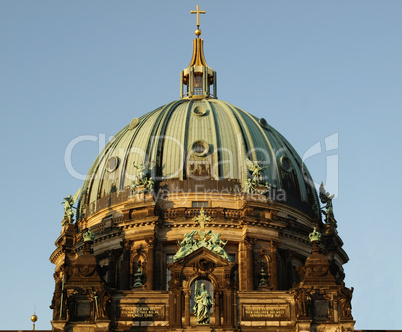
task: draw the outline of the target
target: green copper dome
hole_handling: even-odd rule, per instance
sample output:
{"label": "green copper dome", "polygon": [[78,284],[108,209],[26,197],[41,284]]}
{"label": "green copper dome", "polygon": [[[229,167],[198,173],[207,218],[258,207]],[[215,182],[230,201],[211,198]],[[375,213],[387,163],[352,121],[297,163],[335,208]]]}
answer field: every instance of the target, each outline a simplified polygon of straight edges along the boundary
{"label": "green copper dome", "polygon": [[[319,219],[318,201],[312,180],[300,157],[286,139],[266,122],[226,102],[210,98],[202,99],[181,99],[170,103],[134,120],[119,132],[98,157],[92,166],[84,183],[80,203],[79,212],[81,217],[90,215],[99,210],[112,195],[119,196],[119,192],[126,192],[128,197],[131,183],[137,178],[140,165],[147,165],[148,177],[153,178],[155,194],[167,188],[178,190],[185,192],[193,192],[209,190],[222,191],[232,194],[247,193],[247,181],[252,177],[250,163],[262,167],[259,175],[260,185],[269,186],[273,200],[296,209],[315,219]],[[109,200],[109,206],[114,204]]]}

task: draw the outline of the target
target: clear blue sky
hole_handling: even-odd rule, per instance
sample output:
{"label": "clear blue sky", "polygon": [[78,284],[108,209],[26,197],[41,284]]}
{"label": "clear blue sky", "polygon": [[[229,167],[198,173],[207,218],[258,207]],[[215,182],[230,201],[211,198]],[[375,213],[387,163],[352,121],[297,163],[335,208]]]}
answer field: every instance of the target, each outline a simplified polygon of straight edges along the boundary
{"label": "clear blue sky", "polygon": [[[322,152],[307,158],[306,162],[316,182],[330,182],[327,190],[338,194],[333,206],[339,231],[351,260],[345,265],[347,286],[354,287],[353,310],[357,329],[402,329],[401,315],[402,271],[400,248],[402,230],[400,214],[396,208],[401,205],[402,79],[402,1],[341,0],[335,1],[274,1],[182,0],[160,1],[41,1],[1,0],[0,5],[0,95],[1,175],[1,218],[0,329],[30,329],[29,318],[35,307],[39,318],[37,329],[50,329],[51,312],[49,308],[54,288],[53,266],[48,260],[61,229],[62,199],[83,185],[67,171],[64,160],[65,150],[71,140],[82,135],[97,137],[113,135],[131,120],[179,97],[179,72],[190,62],[196,17],[188,13],[198,4],[208,13],[200,17],[207,63],[218,72],[218,97],[265,119],[285,136],[302,156],[313,146],[321,146]],[[76,146],[72,154],[73,168],[84,175],[98,154],[98,142],[85,141]],[[338,133],[338,142],[330,137],[334,150],[325,145],[325,138]]]}

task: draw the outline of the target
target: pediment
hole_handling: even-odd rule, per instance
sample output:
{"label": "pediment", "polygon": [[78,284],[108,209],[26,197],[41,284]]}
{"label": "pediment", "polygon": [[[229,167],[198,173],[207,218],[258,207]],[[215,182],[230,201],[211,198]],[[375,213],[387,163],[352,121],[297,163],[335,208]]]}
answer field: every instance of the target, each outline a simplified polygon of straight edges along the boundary
{"label": "pediment", "polygon": [[172,264],[174,265],[187,266],[191,266],[198,263],[201,259],[205,259],[205,260],[213,262],[216,266],[231,266],[235,264],[229,261],[217,254],[211,251],[205,247],[200,247],[200,248]]}

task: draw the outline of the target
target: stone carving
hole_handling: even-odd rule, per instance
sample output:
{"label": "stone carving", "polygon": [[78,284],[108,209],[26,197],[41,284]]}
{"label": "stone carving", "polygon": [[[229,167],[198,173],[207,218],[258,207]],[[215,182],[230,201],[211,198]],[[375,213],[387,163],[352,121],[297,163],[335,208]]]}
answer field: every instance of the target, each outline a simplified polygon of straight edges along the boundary
{"label": "stone carving", "polygon": [[193,270],[196,272],[201,274],[201,275],[210,273],[214,270],[215,266],[216,265],[212,262],[205,260],[207,259],[202,258],[195,265],[194,263]]}
{"label": "stone carving", "polygon": [[195,286],[195,294],[194,298],[195,304],[193,308],[195,314],[197,319],[197,325],[208,325],[210,322],[210,310],[213,304],[212,298],[209,293],[205,288],[205,284],[203,282],[200,287],[201,288],[197,288],[197,280]]}
{"label": "stone carving", "polygon": [[[266,194],[270,189],[268,181],[264,185],[263,181],[262,172],[270,166],[261,167],[263,166],[259,165],[263,162],[253,162],[247,158],[246,163],[248,171],[248,177],[244,184],[245,192],[251,194]],[[265,189],[258,190],[259,187],[263,187]]]}
{"label": "stone carving", "polygon": [[79,196],[81,192],[80,188],[74,195],[75,196],[68,195],[61,204],[64,204],[64,218],[62,222],[62,226],[64,226],[68,221],[68,223],[72,223],[74,214],[73,209],[77,208],[73,206],[78,199]]}
{"label": "stone carving", "polygon": [[325,216],[325,220],[327,224],[331,224],[335,226],[336,228],[336,221],[334,216],[333,209],[332,199],[333,199],[335,195],[331,195],[327,192],[325,190],[323,183],[321,183],[319,190],[319,194],[321,202],[325,204],[325,208],[322,208],[321,211]]}
{"label": "stone carving", "polygon": [[195,216],[193,219],[194,221],[199,223],[200,225],[200,230],[199,234],[200,238],[199,245],[202,246],[206,247],[207,246],[207,242],[205,240],[206,233],[205,230],[205,222],[211,220],[211,217],[205,215],[205,212],[203,208],[201,208],[199,216]]}
{"label": "stone carving", "polygon": [[221,234],[220,233],[214,234],[210,229],[207,234],[210,235],[210,239],[208,240],[207,249],[217,254],[222,257],[223,257],[229,261],[231,261],[231,260],[224,248],[228,241],[225,242],[220,239]]}
{"label": "stone carving", "polygon": [[[204,247],[220,256],[225,259],[231,262],[231,259],[223,247],[228,243],[220,239],[221,233],[214,234],[210,229],[208,232],[205,232],[205,221],[211,220],[211,217],[205,215],[205,211],[201,208],[199,216],[193,218],[194,221],[199,222],[201,227],[199,233],[197,230],[193,230],[190,234],[185,233],[183,241],[178,241],[178,243],[181,247],[176,253],[173,259],[174,263],[175,262],[185,257],[189,254],[193,252],[202,247]],[[199,240],[194,239],[194,236],[198,234],[199,236]],[[207,235],[210,237],[209,240],[205,240]]]}
{"label": "stone carving", "polygon": [[97,306],[97,317],[100,319],[108,319],[110,315],[109,310],[110,312],[111,300],[111,295],[109,291],[105,286],[103,283],[100,289],[96,294],[97,297],[98,295],[99,302]]}
{"label": "stone carving", "polygon": [[63,280],[58,280],[55,285],[55,289],[50,307],[53,311],[53,320],[62,320],[66,318],[66,306],[67,302],[66,293],[64,289],[64,278],[63,276]]}
{"label": "stone carving", "polygon": [[193,230],[190,234],[186,233],[185,232],[184,239],[180,242],[178,239],[178,243],[181,247],[176,253],[174,257],[174,261],[180,260],[182,258],[186,256],[192,252],[198,249],[199,247],[198,242],[192,237],[198,233],[197,230]]}
{"label": "stone carving", "polygon": [[344,282],[342,282],[342,287],[338,292],[338,296],[340,307],[341,318],[352,318],[351,311],[352,307],[351,302],[354,289],[353,287],[350,289],[346,287]]}
{"label": "stone carving", "polygon": [[132,182],[130,186],[132,196],[133,195],[145,192],[152,192],[154,188],[154,182],[151,176],[150,175],[150,167],[149,163],[142,163],[138,166],[134,163],[133,162],[133,167],[137,169],[137,173],[134,180]]}
{"label": "stone carving", "polygon": [[300,288],[298,289],[297,289],[294,295],[295,300],[296,304],[296,314],[297,318],[310,316],[311,297],[309,292],[306,289]]}

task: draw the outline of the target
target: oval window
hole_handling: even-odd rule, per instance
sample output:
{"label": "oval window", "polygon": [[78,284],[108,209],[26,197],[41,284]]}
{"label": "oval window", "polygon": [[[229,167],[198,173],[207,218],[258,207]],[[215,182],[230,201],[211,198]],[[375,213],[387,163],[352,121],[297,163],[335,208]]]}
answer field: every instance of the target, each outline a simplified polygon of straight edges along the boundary
{"label": "oval window", "polygon": [[208,151],[209,151],[209,147],[208,143],[202,140],[198,140],[192,144],[192,151],[195,155],[199,156],[203,156],[207,155]]}

